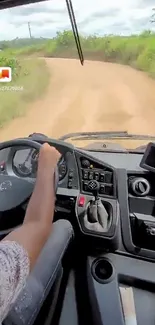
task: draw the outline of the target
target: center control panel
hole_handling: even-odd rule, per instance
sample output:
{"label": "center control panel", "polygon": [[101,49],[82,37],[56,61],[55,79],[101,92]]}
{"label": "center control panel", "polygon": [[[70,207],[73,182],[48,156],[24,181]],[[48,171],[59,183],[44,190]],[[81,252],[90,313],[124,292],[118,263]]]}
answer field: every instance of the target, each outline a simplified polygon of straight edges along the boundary
{"label": "center control panel", "polygon": [[88,186],[88,181],[93,180],[95,180],[99,182],[100,184],[99,194],[104,195],[113,195],[113,190],[112,177],[112,173],[110,172],[103,172],[103,170],[100,170],[93,168],[93,170],[89,171],[84,168],[83,170],[82,168],[82,185],[83,191],[87,192],[91,191],[90,190]]}
{"label": "center control panel", "polygon": [[81,184],[81,188],[82,192],[83,192],[90,195],[92,193],[91,189],[90,185],[89,187],[90,182],[97,181],[99,184],[99,195],[104,196],[106,196],[115,197],[116,193],[115,181],[114,176],[114,172],[110,167],[104,166],[88,158],[82,157],[80,157],[79,161]]}

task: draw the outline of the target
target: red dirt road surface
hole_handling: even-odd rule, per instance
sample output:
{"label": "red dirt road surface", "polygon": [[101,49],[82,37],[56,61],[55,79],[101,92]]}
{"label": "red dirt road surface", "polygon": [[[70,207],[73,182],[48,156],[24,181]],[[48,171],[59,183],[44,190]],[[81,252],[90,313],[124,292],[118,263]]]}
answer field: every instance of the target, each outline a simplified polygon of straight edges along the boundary
{"label": "red dirt road surface", "polygon": [[12,121],[0,131],[0,141],[28,135],[33,132],[41,132],[56,138],[66,133],[84,131],[97,131],[126,130],[132,133],[151,134],[155,134],[155,81],[150,78],[145,74],[129,67],[116,64],[90,61],[86,61],[84,67],[81,66],[78,60],[64,59],[46,59],[48,67],[51,73],[51,76],[47,93],[42,99],[38,100],[31,104],[25,116]]}

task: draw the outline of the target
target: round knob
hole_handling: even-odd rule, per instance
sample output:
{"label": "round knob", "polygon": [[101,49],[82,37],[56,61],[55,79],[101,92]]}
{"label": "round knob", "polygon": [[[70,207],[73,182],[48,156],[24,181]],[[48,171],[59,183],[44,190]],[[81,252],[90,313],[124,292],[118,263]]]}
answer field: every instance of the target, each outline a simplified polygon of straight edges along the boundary
{"label": "round knob", "polygon": [[134,195],[135,194],[137,196],[145,196],[149,194],[150,190],[150,183],[144,178],[138,177],[140,178],[134,178],[130,179],[129,184],[131,189]]}
{"label": "round knob", "polygon": [[83,159],[82,162],[82,166],[85,168],[89,168],[90,167],[90,163],[89,160],[85,159]]}

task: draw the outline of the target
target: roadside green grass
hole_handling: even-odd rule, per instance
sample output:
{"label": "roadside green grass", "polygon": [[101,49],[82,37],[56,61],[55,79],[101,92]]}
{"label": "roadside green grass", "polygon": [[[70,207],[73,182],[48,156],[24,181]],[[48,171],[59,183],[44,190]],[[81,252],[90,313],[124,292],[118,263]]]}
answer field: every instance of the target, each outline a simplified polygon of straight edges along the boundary
{"label": "roadside green grass", "polygon": [[[109,35],[102,37],[96,36],[80,37],[83,51],[85,59],[92,60],[97,60],[107,62],[111,62],[123,64],[128,65],[136,69],[147,72],[151,77],[155,78],[155,33],[149,31],[145,31],[138,35],[123,36],[115,35]],[[74,39],[71,31],[65,31],[62,33],[58,33],[56,38],[48,42],[48,53],[47,50],[47,45],[44,44],[44,50],[45,56],[58,57],[78,57]]]}
{"label": "roadside green grass", "polygon": [[[45,92],[47,88],[49,79],[49,73],[46,65],[45,60],[39,59],[15,59],[5,56],[0,55],[0,66],[12,66],[12,74],[13,80],[9,83],[0,83],[0,128],[4,126],[6,123],[15,118],[23,116],[25,114],[28,107],[28,103],[45,95]],[[15,90],[13,87],[18,88],[22,90]],[[5,90],[8,86],[10,90]]]}
{"label": "roadside green grass", "polygon": [[[155,77],[155,33],[149,31],[145,31],[138,35],[122,36],[112,35],[108,35],[103,37],[95,36],[87,36],[89,37],[80,36],[83,51],[85,59],[92,60],[98,60],[108,62],[113,62],[128,65],[132,67],[146,72],[153,77]],[[61,33],[57,33],[56,37],[52,39],[40,41],[38,38],[38,45],[36,39],[34,44],[28,45],[24,47],[18,48],[7,49],[6,51],[22,56],[25,55],[31,55],[35,54],[47,57],[59,57],[78,58],[77,50],[75,45],[75,41],[73,36],[72,31],[65,31]]]}

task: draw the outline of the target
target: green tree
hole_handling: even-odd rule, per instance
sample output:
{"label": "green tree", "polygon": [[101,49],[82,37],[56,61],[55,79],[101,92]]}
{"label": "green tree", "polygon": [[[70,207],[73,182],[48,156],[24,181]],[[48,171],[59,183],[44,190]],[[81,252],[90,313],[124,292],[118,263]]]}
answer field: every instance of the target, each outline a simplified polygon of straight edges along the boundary
{"label": "green tree", "polygon": [[151,23],[155,23],[155,8],[152,9],[153,12],[151,16],[150,21]]}
{"label": "green tree", "polygon": [[66,30],[62,32],[58,32],[57,35],[56,40],[57,38],[57,44],[58,46],[62,46],[66,48],[66,47],[70,47],[75,46],[75,42],[73,34],[73,32],[69,30]]}

